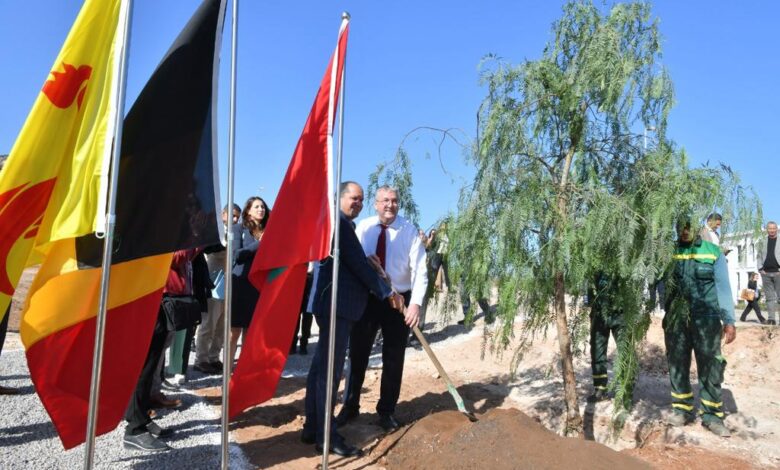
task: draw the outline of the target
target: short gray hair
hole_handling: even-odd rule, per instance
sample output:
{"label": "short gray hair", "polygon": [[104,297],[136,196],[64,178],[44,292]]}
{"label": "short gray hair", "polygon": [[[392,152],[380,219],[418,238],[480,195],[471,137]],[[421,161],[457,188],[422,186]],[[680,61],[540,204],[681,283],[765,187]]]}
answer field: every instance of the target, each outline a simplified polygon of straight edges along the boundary
{"label": "short gray hair", "polygon": [[396,194],[397,197],[399,193],[397,189],[389,185],[385,184],[377,188],[375,198],[377,197],[380,192],[392,192]]}

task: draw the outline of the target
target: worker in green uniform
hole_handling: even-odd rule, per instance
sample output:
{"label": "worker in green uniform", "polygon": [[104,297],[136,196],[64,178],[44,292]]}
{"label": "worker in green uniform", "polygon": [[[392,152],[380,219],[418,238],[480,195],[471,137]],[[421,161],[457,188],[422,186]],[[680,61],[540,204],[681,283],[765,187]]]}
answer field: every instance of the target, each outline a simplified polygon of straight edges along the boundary
{"label": "worker in green uniform", "polygon": [[726,362],[721,353],[721,340],[730,343],[736,338],[734,311],[725,258],[718,246],[695,235],[690,218],[685,217],[677,222],[678,240],[672,263],[666,277],[665,315],[663,325],[671,386],[672,416],[668,421],[671,425],[682,426],[695,420],[694,398],[690,381],[691,353],[695,354],[700,386],[700,412],[702,425],[717,435],[727,437],[731,435],[723,422],[724,414],[721,390]]}
{"label": "worker in green uniform", "polygon": [[623,312],[616,301],[619,287],[619,283],[600,272],[596,276],[593,288],[588,291],[588,300],[590,307],[590,344],[592,375],[594,392],[587,400],[594,402],[607,399],[608,371],[608,359],[607,350],[611,332],[616,344],[618,344],[620,333],[624,325]]}

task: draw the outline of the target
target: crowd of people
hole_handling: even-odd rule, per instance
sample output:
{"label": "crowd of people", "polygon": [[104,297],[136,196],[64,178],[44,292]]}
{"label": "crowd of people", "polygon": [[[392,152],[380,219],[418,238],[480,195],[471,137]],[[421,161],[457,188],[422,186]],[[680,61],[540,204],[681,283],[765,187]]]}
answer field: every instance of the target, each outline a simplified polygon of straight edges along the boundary
{"label": "crowd of people", "polygon": [[[364,190],[358,183],[349,180],[339,186],[340,259],[336,310],[332,313],[333,257],[310,263],[299,318],[288,353],[307,355],[313,321],[320,328],[306,383],[305,416],[301,439],[321,451],[325,441],[325,415],[330,415],[330,451],[341,456],[358,456],[362,450],[347,443],[338,431],[359,416],[361,392],[370,355],[379,331],[381,336],[382,371],[379,402],[375,405],[379,426],[390,432],[402,426],[394,415],[401,391],[405,356],[411,329],[421,324],[427,300],[439,289],[450,288],[447,257],[446,223],[426,234],[399,214],[399,193],[390,186],[379,187],[374,202],[375,215],[354,223],[363,209]],[[146,451],[164,451],[171,448],[162,440],[171,433],[154,422],[157,409],[179,407],[182,401],[166,397],[164,390],[177,390],[186,379],[190,353],[195,351],[194,369],[206,375],[223,374],[222,350],[227,347],[232,368],[239,343],[249,327],[260,293],[247,278],[272,211],[261,197],[250,197],[242,208],[234,204],[224,207],[221,218],[225,226],[232,217],[234,252],[227,254],[226,243],[174,252],[147,357],[125,415],[124,447]],[[725,425],[721,388],[726,362],[721,353],[721,342],[730,343],[736,338],[734,311],[725,258],[718,232],[722,217],[713,213],[699,232],[691,219],[681,219],[677,226],[678,240],[672,262],[662,281],[663,326],[671,387],[671,425],[684,426],[696,418],[690,371],[692,355],[696,357],[700,384],[699,403],[702,424],[718,436],[730,435]],[[595,402],[609,397],[607,348],[611,334],[619,344],[624,326],[624,313],[612,297],[622,289],[621,280],[599,273],[588,293],[591,321],[591,361],[594,392],[589,399]],[[767,223],[767,235],[756,246],[758,273],[751,273],[748,289],[752,293],[741,319],[754,309],[761,323],[774,324],[780,290],[780,248],[777,244],[777,223]],[[338,416],[326,412],[328,343],[331,333],[335,340],[333,391],[334,398],[348,357],[343,405]],[[232,276],[230,344],[224,344],[225,279]],[[764,320],[759,305],[759,274],[766,297],[768,320]],[[487,299],[477,300],[488,322],[490,309]],[[0,349],[10,315],[6,314],[0,327]],[[16,389],[0,386],[0,394],[14,394]],[[470,298],[463,297],[464,315],[470,307]],[[335,330],[330,332],[330,316],[335,315]],[[225,272],[228,256],[233,268]]]}
{"label": "crowd of people", "polygon": [[[158,408],[177,408],[182,402],[165,397],[162,388],[175,390],[185,381],[190,352],[195,338],[195,354],[194,369],[207,375],[222,374],[224,365],[220,359],[224,343],[225,279],[228,274],[232,277],[233,291],[231,305],[230,341],[227,345],[231,366],[235,360],[239,342],[249,327],[260,292],[249,282],[249,272],[270,215],[270,209],[261,197],[250,197],[242,209],[234,204],[225,207],[221,215],[223,224],[227,225],[228,217],[232,217],[233,238],[234,242],[230,274],[225,272],[227,256],[226,243],[205,247],[176,251],[173,256],[148,354],[125,417],[127,424],[124,439],[124,447],[146,451],[166,451],[170,447],[161,439],[169,434],[152,420]],[[169,350],[167,368],[164,351]]]}
{"label": "crowd of people", "polygon": [[[174,255],[148,354],[127,412],[124,443],[127,448],[149,451],[163,451],[170,448],[163,440],[169,433],[154,422],[155,408],[177,408],[182,402],[166,397],[164,389],[175,390],[185,379],[193,339],[195,354],[194,369],[204,374],[222,374],[224,366],[220,359],[223,346],[229,349],[230,365],[234,364],[238,347],[250,324],[260,293],[249,280],[250,269],[262,239],[271,210],[261,197],[250,197],[243,207],[225,207],[222,213],[223,224],[232,216],[234,241],[230,274],[225,272],[226,244],[178,251]],[[342,371],[349,343],[350,371],[347,378],[347,401],[339,421],[343,425],[358,414],[360,391],[377,331],[382,331],[384,368],[379,412],[381,425],[389,430],[400,427],[393,413],[400,394],[404,357],[410,329],[418,324],[427,286],[427,271],[425,247],[416,227],[398,214],[398,193],[390,187],[379,188],[375,205],[378,215],[364,220],[356,229],[352,222],[363,209],[363,190],[356,182],[346,182],[341,187],[341,265],[337,311],[335,371]],[[329,337],[330,291],[332,284],[332,258],[310,264],[296,328],[289,354],[308,354],[308,343],[314,318],[319,328],[319,338],[307,381],[306,418],[303,440],[322,446],[327,360],[326,346]],[[225,278],[229,274],[232,278],[230,342],[224,346]],[[345,444],[333,425],[331,451],[340,455],[356,455],[360,450]]]}

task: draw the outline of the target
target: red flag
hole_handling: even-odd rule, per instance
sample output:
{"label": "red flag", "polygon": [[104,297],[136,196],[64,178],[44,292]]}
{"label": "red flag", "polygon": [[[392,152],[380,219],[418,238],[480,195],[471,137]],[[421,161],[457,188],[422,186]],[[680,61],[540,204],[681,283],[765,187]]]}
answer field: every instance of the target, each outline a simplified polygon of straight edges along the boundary
{"label": "red flag", "polygon": [[314,103],[278,194],[261,243],[250,271],[250,280],[262,293],[255,310],[239,360],[230,383],[229,414],[232,418],[249,407],[264,402],[273,396],[287,358],[300,307],[308,262],[322,259],[329,256],[333,215],[332,199],[333,191],[331,173],[333,125],[344,65],[348,33],[348,20],[344,19],[340,29],[338,43],[322,81]]}

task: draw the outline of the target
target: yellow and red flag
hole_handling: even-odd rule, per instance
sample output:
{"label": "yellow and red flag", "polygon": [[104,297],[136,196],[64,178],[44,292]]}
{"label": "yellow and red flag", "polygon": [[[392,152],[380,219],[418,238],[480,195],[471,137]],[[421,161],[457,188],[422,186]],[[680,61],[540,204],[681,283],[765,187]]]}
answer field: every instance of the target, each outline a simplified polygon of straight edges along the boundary
{"label": "yellow and red flag", "polygon": [[[113,248],[96,434],[101,435],[114,429],[121,420],[147,354],[173,252],[181,249],[218,243],[215,122],[216,74],[225,0],[204,0],[160,63],[125,118],[118,174],[115,240]],[[41,251],[45,256],[26,301],[20,331],[32,380],[66,450],[85,441],[101,271],[103,242],[90,229],[80,232],[64,230],[69,225],[79,225],[78,218],[61,217],[49,222],[48,208],[36,236],[51,233]],[[88,171],[63,173],[55,184],[50,207],[61,183],[68,186],[62,193],[76,199],[79,178],[89,178]],[[89,204],[94,218],[98,198],[82,202],[88,195],[82,190],[79,201],[85,209]],[[98,0],[88,0],[85,9],[107,4]],[[82,110],[88,101],[90,90],[85,91]],[[103,47],[92,41],[91,47]]]}
{"label": "yellow and red flag", "polygon": [[86,0],[55,62],[11,151],[0,178],[0,316],[5,312],[24,268],[40,261],[53,241],[87,234],[102,229],[95,215],[103,212],[107,168],[116,121],[117,69],[117,38],[121,39],[120,0]]}

